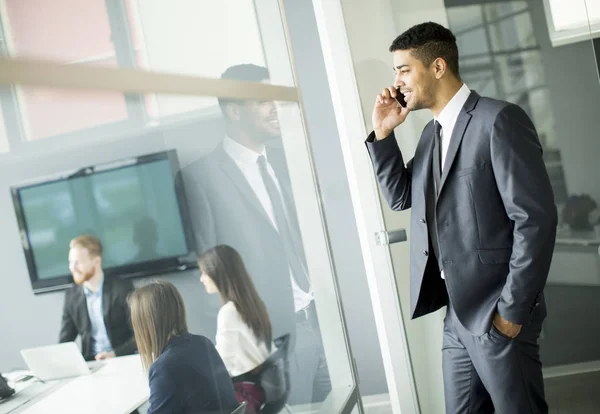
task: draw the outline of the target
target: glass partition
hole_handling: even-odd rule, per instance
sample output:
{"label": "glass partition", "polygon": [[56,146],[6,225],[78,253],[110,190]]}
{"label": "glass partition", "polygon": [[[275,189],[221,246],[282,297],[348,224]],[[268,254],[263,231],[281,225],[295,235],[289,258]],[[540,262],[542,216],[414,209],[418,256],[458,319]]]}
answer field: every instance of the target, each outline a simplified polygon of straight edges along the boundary
{"label": "glass partition", "polygon": [[250,0],[226,0],[214,3],[185,0],[177,0],[167,3],[156,0],[145,1],[137,0],[114,1],[92,0],[83,7],[75,0],[59,0],[50,8],[42,1],[1,0],[2,22],[6,52],[11,57],[54,61],[66,64],[80,64],[113,67],[138,68],[149,71],[214,78],[219,78],[224,70],[235,63],[253,63],[275,69],[285,67],[285,74],[275,71],[273,78],[275,84],[293,86],[293,78],[287,51],[279,49],[277,59],[272,56],[273,50],[266,43],[276,41],[273,37],[284,39],[284,30],[277,2],[257,2]]}
{"label": "glass partition", "polygon": [[[251,325],[239,309],[257,310],[263,301],[272,330],[273,350],[283,347],[281,338],[289,333],[289,354],[284,357],[289,375],[287,404],[293,412],[349,412],[359,399],[336,277],[331,261],[327,229],[322,212],[321,197],[304,120],[293,79],[279,6],[272,2],[250,2],[241,8],[225,1],[208,9],[205,2],[181,1],[177,7],[156,2],[100,2],[78,15],[79,2],[61,1],[51,12],[39,4],[2,0],[0,7],[7,59],[0,62],[6,75],[11,64],[23,64],[35,74],[48,60],[54,63],[52,75],[63,80],[60,88],[24,76],[15,84],[0,76],[0,83],[6,88],[2,116],[10,122],[7,151],[0,154],[1,185],[4,189],[2,256],[11,273],[0,292],[1,313],[6,315],[16,308],[25,310],[0,322],[5,339],[0,355],[0,372],[26,368],[18,353],[21,349],[57,343],[68,289],[82,293],[85,284],[71,286],[79,271],[72,269],[69,240],[82,234],[92,234],[103,242],[107,277],[130,280],[137,289],[155,280],[169,281],[181,293],[186,308],[189,331],[214,341],[231,378],[254,370],[264,359],[250,369],[230,363],[231,351],[222,341],[228,330],[218,330],[224,309],[236,309],[243,324]],[[56,269],[69,276],[49,292],[34,294],[30,278],[36,254],[42,245],[51,246]],[[213,292],[205,281],[219,277],[207,258],[218,253],[223,268],[234,269],[249,283],[235,295]],[[26,199],[10,198],[11,187],[44,186],[53,180],[63,183],[61,194],[44,194]],[[187,252],[171,248],[165,204],[189,240]],[[155,158],[167,159],[169,167],[157,176],[129,168]],[[84,355],[97,343],[80,331],[77,340]],[[239,352],[246,352],[242,339],[229,342]],[[166,255],[177,265],[169,269],[161,267]],[[37,220],[19,211],[39,203],[32,211]],[[185,95],[167,91],[190,85]],[[92,178],[81,185],[73,182],[79,178]],[[235,90],[229,80],[244,82]],[[34,403],[44,404],[41,391]],[[217,79],[227,70],[226,80]]]}

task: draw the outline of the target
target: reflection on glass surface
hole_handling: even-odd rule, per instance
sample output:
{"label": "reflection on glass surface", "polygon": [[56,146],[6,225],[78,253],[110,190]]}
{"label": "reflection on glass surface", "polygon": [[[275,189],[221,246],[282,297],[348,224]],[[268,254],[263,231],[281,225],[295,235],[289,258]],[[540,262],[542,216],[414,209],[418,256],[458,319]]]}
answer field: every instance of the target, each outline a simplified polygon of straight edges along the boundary
{"label": "reflection on glass surface", "polygon": [[94,234],[105,244],[103,264],[106,269],[138,262],[152,261],[165,257],[184,257],[188,252],[179,205],[179,201],[173,185],[170,160],[165,158],[138,165],[128,165],[115,169],[87,174],[84,169],[55,181],[46,181],[17,189],[18,201],[24,222],[23,231],[27,233],[29,249],[35,261],[35,267],[38,279],[48,279],[70,274],[64,256],[70,240],[81,234]]}
{"label": "reflection on glass surface", "polygon": [[10,150],[10,146],[8,140],[7,132],[3,113],[4,112],[0,111],[0,153],[8,152]]}
{"label": "reflection on glass surface", "polygon": [[[61,0],[48,9],[40,0],[26,2],[6,0],[1,13],[2,28],[5,36],[0,42],[9,57],[48,60],[68,65],[77,64],[116,67],[129,67],[158,72],[213,78],[219,78],[226,68],[237,62],[246,62],[269,67],[272,72],[272,83],[291,86],[293,82],[285,37],[277,3],[264,2],[259,8],[254,1],[225,0],[211,3],[189,0],[178,0],[171,2],[130,0],[118,1],[91,0],[82,12],[79,1]],[[149,120],[155,123],[166,116],[177,116],[188,111],[204,111],[214,107],[214,99],[202,97],[179,97],[151,94],[125,94],[113,92],[89,92],[61,90],[27,86],[17,88],[16,99],[22,119],[24,139],[35,140],[95,127],[112,122]]]}
{"label": "reflection on glass surface", "polygon": [[128,115],[124,93],[96,91],[92,92],[75,90],[63,90],[39,87],[17,87],[17,93],[24,130],[26,140],[35,140],[92,128],[127,120]]}
{"label": "reflection on glass surface", "polygon": [[[198,254],[220,245],[231,246],[240,254],[262,299],[265,303],[271,319],[274,339],[290,332],[294,343],[290,401],[297,403],[322,402],[327,395],[331,387],[315,305],[315,299],[307,264],[286,159],[282,147],[280,118],[275,102],[242,101],[221,99],[219,103],[225,120],[225,131],[210,138],[218,142],[215,149],[203,157],[189,163],[181,170],[181,180],[189,200]],[[268,80],[269,75],[265,68],[251,65],[239,65],[228,69],[222,77],[258,82]]]}
{"label": "reflection on glass surface", "polygon": [[533,32],[530,15],[527,8],[522,11],[517,14],[497,20],[497,23],[490,24],[488,29],[491,36],[490,38],[492,43],[493,50],[497,52],[508,51],[512,51],[516,49],[522,49],[530,47],[534,47],[538,44]]}
{"label": "reflection on glass surface", "polygon": [[[50,8],[41,0],[30,1],[5,0],[2,18],[8,56],[49,60],[67,64],[85,64],[105,66],[135,67],[151,71],[216,78],[229,66],[237,62],[249,62],[266,66],[268,61],[265,53],[276,53],[279,66],[288,60],[287,49],[272,44],[285,41],[277,2],[257,8],[253,0],[224,0],[216,2],[206,2],[190,0],[176,0],[165,2],[158,0],[88,1],[84,9],[77,0],[60,0]],[[276,77],[276,83],[292,85],[291,71],[287,62],[284,77]],[[265,32],[269,37],[269,43],[264,43]],[[261,13],[276,19],[266,17],[261,22]]]}
{"label": "reflection on glass surface", "polygon": [[[306,146],[298,105],[279,102],[224,100],[203,97],[206,108],[200,111],[187,104],[198,98],[161,95],[159,102],[169,102],[178,109],[166,117],[159,111],[152,121],[128,122],[124,129],[97,113],[86,114],[99,120],[96,128],[31,142],[5,159],[1,165],[12,173],[0,178],[6,188],[40,180],[65,171],[82,172],[70,179],[22,189],[21,201],[24,214],[16,218],[29,227],[29,244],[42,277],[50,277],[68,268],[69,239],[92,229],[104,245],[104,268],[112,271],[116,265],[135,264],[186,253],[185,232],[193,232],[197,256],[219,245],[229,245],[238,252],[260,300],[264,302],[273,330],[274,350],[283,346],[278,339],[290,334],[289,369],[289,404],[311,404],[314,410],[329,394],[333,384],[351,391],[352,379],[334,290],[322,287],[333,283],[328,273],[310,272],[314,265],[304,250],[306,240],[314,240],[314,231],[302,226],[300,216],[318,203],[310,173],[298,179],[310,183],[312,194],[298,193],[288,158],[289,144]],[[216,342],[222,306],[218,297],[210,296],[201,282],[199,271],[170,270],[158,272],[157,278],[170,280],[183,295],[188,314],[189,329]],[[39,341],[53,343],[56,339],[55,322],[60,320],[60,307],[49,306],[40,311],[38,297],[33,297],[27,305],[40,314],[38,323],[49,326],[48,332],[38,331]],[[119,162],[147,155],[173,151],[181,168],[159,162],[131,165]],[[268,81],[269,74],[263,66],[243,66],[228,71],[223,77],[240,78],[250,70],[252,82]],[[32,293],[24,260],[17,277],[27,294]],[[329,365],[332,356],[349,375],[335,377]],[[121,107],[118,101],[97,101],[111,112]],[[184,202],[190,223],[182,219],[176,202]],[[19,234],[14,230],[7,238],[9,244],[20,244]],[[317,316],[316,301],[329,310],[325,318]],[[92,102],[102,91],[82,91]],[[323,340],[335,343],[335,352],[325,351]],[[310,165],[297,150],[295,164]],[[102,166],[93,174],[83,174],[88,166]],[[12,338],[21,338],[10,326],[6,333]],[[63,90],[49,90],[60,101]],[[31,346],[24,338],[14,346]],[[7,301],[7,306],[14,306],[17,295]],[[318,253],[329,261],[325,249]],[[47,128],[39,124],[41,134]],[[15,256],[22,260],[20,250]]]}
{"label": "reflection on glass surface", "polygon": [[464,50],[464,57],[474,57],[478,58],[488,53],[490,48],[488,41],[488,35],[484,29],[479,27],[472,29],[467,32],[462,34],[457,37],[457,44],[460,49],[458,50]]}
{"label": "reflection on glass surface", "polygon": [[53,7],[47,7],[44,1],[35,0],[33,1],[5,0],[2,19],[9,55],[16,57],[33,58],[44,60],[53,60],[63,63],[85,63],[109,66],[114,66],[117,62],[114,44],[111,41],[111,30],[108,16],[106,10],[106,2],[102,0],[91,0],[86,3],[86,7],[81,7],[81,3],[76,0],[63,0],[53,3]]}
{"label": "reflection on glass surface", "polygon": [[452,7],[447,9],[448,18],[453,22],[454,27],[453,32],[458,39],[463,32],[469,32],[474,29],[475,29],[483,23],[483,19],[482,8],[477,5],[473,6],[468,6]]}
{"label": "reflection on glass surface", "polygon": [[500,2],[483,6],[483,12],[485,13],[486,19],[490,21],[518,15],[522,12],[528,9],[527,1],[508,1],[506,2]]}

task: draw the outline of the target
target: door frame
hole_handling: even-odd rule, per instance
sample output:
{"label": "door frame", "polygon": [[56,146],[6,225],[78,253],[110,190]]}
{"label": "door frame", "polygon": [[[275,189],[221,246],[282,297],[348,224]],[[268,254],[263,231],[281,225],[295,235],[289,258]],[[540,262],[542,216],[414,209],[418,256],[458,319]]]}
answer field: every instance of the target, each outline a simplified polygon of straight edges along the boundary
{"label": "door frame", "polygon": [[314,0],[315,13],[332,97],[349,184],[365,266],[388,387],[393,413],[420,413],[419,404],[396,281],[389,248],[385,245],[379,245],[375,236],[385,229],[384,219],[376,182],[364,142],[367,135],[350,48],[340,0]]}

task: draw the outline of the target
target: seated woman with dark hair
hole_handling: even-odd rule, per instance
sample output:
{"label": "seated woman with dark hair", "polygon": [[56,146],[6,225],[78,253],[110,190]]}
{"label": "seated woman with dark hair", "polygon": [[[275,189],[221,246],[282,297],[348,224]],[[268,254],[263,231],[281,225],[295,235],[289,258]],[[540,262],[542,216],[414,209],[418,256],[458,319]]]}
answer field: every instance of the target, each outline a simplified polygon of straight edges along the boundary
{"label": "seated woman with dark hair", "polygon": [[133,330],[144,368],[148,372],[150,393],[148,414],[161,413],[175,414],[180,413],[225,413],[229,414],[237,408],[238,404],[232,382],[220,357],[211,341],[205,337],[191,334],[187,331],[186,313],[182,297],[175,287],[169,282],[160,281],[148,284],[132,292],[129,301]]}
{"label": "seated woman with dark hair", "polygon": [[[250,372],[261,365],[269,356],[272,348],[272,334],[270,320],[264,303],[260,298],[239,254],[234,248],[220,244],[199,256],[198,262],[201,272],[201,281],[209,294],[220,294],[222,305],[219,311],[217,323],[216,347],[232,377]],[[265,393],[257,384],[250,382],[234,383],[238,401],[248,401],[247,413],[257,413],[265,400]]]}

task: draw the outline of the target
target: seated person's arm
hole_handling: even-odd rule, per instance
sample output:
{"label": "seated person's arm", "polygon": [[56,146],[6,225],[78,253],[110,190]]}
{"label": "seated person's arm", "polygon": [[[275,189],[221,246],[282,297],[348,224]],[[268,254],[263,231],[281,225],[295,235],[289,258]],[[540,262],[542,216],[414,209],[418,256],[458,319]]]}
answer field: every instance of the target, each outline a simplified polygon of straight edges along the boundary
{"label": "seated person's arm", "polygon": [[69,297],[65,296],[61,326],[59,337],[59,343],[70,342],[75,340],[78,334],[77,328],[73,321],[73,320],[69,311]]}
{"label": "seated person's arm", "polygon": [[237,353],[238,348],[237,346],[239,333],[235,330],[218,327],[216,338],[216,344],[215,346],[230,376],[232,375],[232,372],[236,370],[237,360],[238,362]]}
{"label": "seated person's arm", "polygon": [[239,371],[244,369],[237,366],[239,362],[237,355],[239,348],[239,315],[234,307],[228,306],[224,306],[219,313],[217,320],[216,348],[228,371],[231,377],[233,371]]}
{"label": "seated person's arm", "polygon": [[149,407],[146,414],[167,414],[181,412],[181,402],[177,400],[175,383],[170,377],[168,371],[164,369],[157,370],[155,366],[151,366],[149,370],[149,384],[150,390]]}

